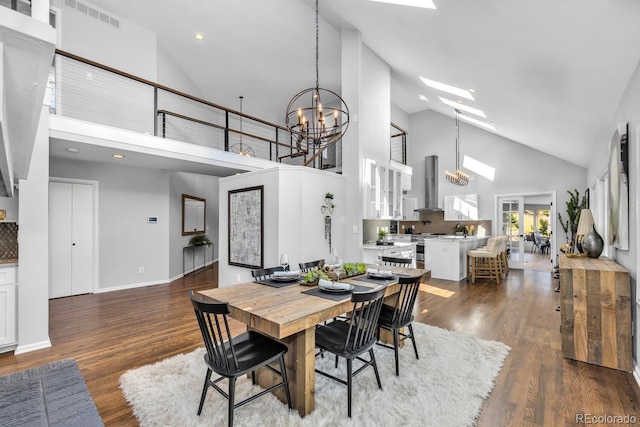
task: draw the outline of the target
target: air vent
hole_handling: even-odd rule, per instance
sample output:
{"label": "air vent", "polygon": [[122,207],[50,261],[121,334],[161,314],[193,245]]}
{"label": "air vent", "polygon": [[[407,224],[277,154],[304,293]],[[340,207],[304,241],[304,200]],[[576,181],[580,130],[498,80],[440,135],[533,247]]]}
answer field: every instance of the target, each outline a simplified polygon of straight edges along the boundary
{"label": "air vent", "polygon": [[106,24],[119,29],[120,24],[119,20],[107,14],[85,4],[75,0],[64,0],[64,4],[68,7],[73,9],[81,13]]}

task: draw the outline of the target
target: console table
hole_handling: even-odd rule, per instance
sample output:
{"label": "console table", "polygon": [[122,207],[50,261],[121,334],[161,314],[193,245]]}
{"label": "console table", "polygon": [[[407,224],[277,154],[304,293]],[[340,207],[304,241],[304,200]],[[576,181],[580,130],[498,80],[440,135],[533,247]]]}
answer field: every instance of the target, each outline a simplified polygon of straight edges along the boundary
{"label": "console table", "polygon": [[597,258],[570,258],[565,255],[559,255],[561,306],[561,332],[563,357],[629,372],[632,372],[632,344],[631,293],[629,272],[617,263],[605,257]]}
{"label": "console table", "polygon": [[186,253],[191,252],[192,265],[192,269],[189,274],[196,271],[195,266],[196,251],[198,248],[202,248],[203,258],[203,263],[201,268],[206,268],[206,248],[214,244],[212,243],[206,244],[194,245],[183,247],[183,276],[185,276],[189,273],[185,273],[185,257]]}

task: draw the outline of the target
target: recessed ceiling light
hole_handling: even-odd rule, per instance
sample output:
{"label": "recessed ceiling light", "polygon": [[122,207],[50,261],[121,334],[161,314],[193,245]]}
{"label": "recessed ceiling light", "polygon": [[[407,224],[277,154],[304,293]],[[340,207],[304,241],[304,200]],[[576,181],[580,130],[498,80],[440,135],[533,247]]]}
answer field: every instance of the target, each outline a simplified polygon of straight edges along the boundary
{"label": "recessed ceiling light", "polygon": [[196,33],[194,36],[195,39],[199,41],[205,40],[203,39],[205,38],[204,35],[202,33]]}
{"label": "recessed ceiling light", "polygon": [[428,101],[428,98],[425,96],[421,94],[418,97],[419,100],[424,101]]}
{"label": "recessed ceiling light", "polygon": [[459,115],[460,119],[464,120],[466,121],[491,130],[495,131],[495,127],[492,125],[488,123],[483,122],[474,118],[464,115],[460,114],[462,115]]}
{"label": "recessed ceiling light", "polygon": [[471,88],[470,88],[467,90],[471,93],[475,93],[475,89]]}
{"label": "recessed ceiling light", "polygon": [[464,104],[460,101],[457,103],[451,100],[442,97],[438,97],[443,103],[452,107],[478,116],[486,119],[486,114],[482,111],[478,109],[468,106]]}
{"label": "recessed ceiling light", "polygon": [[462,100],[458,100],[457,103],[459,104],[463,104],[463,101]]}
{"label": "recessed ceiling light", "polygon": [[496,126],[496,123],[492,121],[488,122],[493,126]]}
{"label": "recessed ceiling light", "polygon": [[436,9],[436,7],[432,0],[369,0],[376,2],[392,4],[404,6],[418,7],[421,8]]}
{"label": "recessed ceiling light", "polygon": [[456,87],[439,82],[421,77],[419,77],[425,85],[440,90],[450,93],[463,98],[471,100],[475,100],[474,98],[468,90],[461,89]]}
{"label": "recessed ceiling light", "polygon": [[67,148],[66,151],[73,153],[78,153],[79,151],[78,149],[74,148]]}
{"label": "recessed ceiling light", "polygon": [[112,157],[116,159],[121,159],[125,158],[125,156],[121,154],[112,154]]}

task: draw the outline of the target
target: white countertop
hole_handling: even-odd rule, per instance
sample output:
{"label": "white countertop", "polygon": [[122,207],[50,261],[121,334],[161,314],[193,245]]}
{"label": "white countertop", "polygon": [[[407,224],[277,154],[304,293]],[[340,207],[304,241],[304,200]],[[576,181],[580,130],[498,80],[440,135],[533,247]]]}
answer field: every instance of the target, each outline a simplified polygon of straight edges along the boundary
{"label": "white countertop", "polygon": [[415,242],[394,242],[394,245],[377,245],[374,243],[367,243],[363,244],[363,249],[376,250],[383,250],[396,248],[409,247],[413,244],[415,244]]}
{"label": "white countertop", "polygon": [[445,236],[440,236],[436,238],[426,239],[426,242],[456,242],[475,241],[484,239],[488,239],[490,236],[481,237],[475,236],[465,236],[447,235]]}

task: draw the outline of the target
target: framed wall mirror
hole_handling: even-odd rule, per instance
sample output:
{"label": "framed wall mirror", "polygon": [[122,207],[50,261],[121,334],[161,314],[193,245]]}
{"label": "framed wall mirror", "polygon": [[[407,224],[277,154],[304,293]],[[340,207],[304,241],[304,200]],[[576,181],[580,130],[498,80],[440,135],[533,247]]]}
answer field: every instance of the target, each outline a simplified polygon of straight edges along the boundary
{"label": "framed wall mirror", "polygon": [[182,235],[193,235],[205,233],[206,227],[206,201],[205,199],[185,194],[182,194]]}

